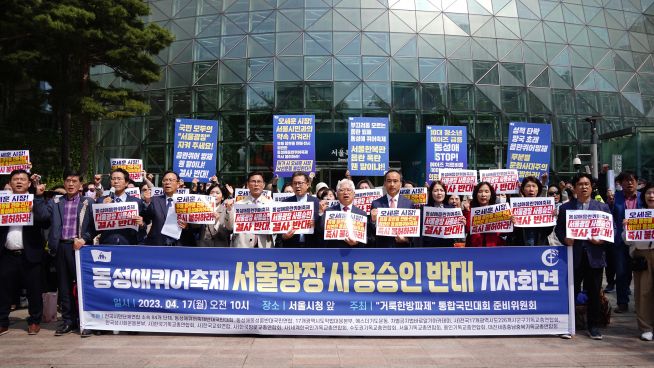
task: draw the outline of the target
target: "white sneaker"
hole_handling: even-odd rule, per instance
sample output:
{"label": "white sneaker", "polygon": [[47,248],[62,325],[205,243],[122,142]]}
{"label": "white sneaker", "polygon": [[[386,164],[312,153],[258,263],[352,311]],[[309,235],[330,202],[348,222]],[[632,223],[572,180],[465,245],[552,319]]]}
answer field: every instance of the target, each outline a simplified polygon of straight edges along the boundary
{"label": "white sneaker", "polygon": [[653,332],[649,331],[651,332],[645,332],[641,334],[640,339],[644,341],[652,341],[653,339]]}

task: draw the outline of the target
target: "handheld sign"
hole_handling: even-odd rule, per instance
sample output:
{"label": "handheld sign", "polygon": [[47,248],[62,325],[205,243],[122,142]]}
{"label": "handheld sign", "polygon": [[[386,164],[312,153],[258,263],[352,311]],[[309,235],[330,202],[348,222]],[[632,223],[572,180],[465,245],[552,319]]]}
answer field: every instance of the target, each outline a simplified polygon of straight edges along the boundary
{"label": "handheld sign", "polygon": [[273,200],[277,202],[283,202],[288,198],[295,196],[295,193],[272,193]]}
{"label": "handheld sign", "polygon": [[324,213],[325,219],[324,240],[343,240],[347,238],[363,243],[367,243],[367,217],[362,215],[355,214],[351,212],[335,211],[328,211]]}
{"label": "handheld sign", "polygon": [[438,174],[441,169],[465,169],[467,166],[467,128],[464,126],[439,126],[429,125],[426,131],[426,153],[427,177],[429,183],[438,180]]}
{"label": "handheld sign", "polygon": [[125,189],[125,193],[129,196],[141,199],[141,195],[140,190],[138,187],[133,187],[135,188],[127,188]]}
{"label": "handheld sign", "polygon": [[352,176],[383,176],[389,167],[389,154],[388,149],[389,145],[388,134],[389,127],[388,118],[354,117],[348,119],[349,124],[348,135],[348,168]]}
{"label": "handheld sign", "polygon": [[472,219],[471,234],[486,233],[498,232],[501,233],[508,233],[513,232],[513,225],[511,221],[511,213],[509,203],[502,203],[500,204],[478,207],[471,208]]}
{"label": "handheld sign", "polygon": [[367,213],[365,214],[370,214],[371,208],[371,203],[376,199],[380,198],[383,194],[383,189],[356,189],[354,192],[354,198],[353,205]]}
{"label": "handheld sign", "polygon": [[610,242],[614,242],[613,215],[602,211],[582,210],[568,210],[566,213],[566,237],[570,239],[589,240],[594,238]]}
{"label": "handheld sign", "polygon": [[34,222],[32,211],[34,195],[32,194],[8,194],[0,196],[0,226],[26,226],[33,225],[33,220]]}
{"label": "handheld sign", "polygon": [[290,177],[294,172],[299,171],[307,173],[315,172],[315,117],[312,115],[273,115],[273,165],[275,174],[281,177]]}
{"label": "handheld sign", "polygon": [[462,211],[460,208],[448,208],[424,207],[424,218],[422,235],[424,236],[448,239],[458,239],[465,238],[465,225],[461,223]]}
{"label": "handheld sign", "polygon": [[554,215],[555,208],[554,197],[513,197],[510,201],[515,227],[541,227],[556,226],[556,218]]}
{"label": "handheld sign", "polygon": [[143,182],[143,161],[140,159],[113,158],[111,157],[110,162],[112,171],[116,169],[121,168],[125,170],[129,173],[129,179],[136,182]]}
{"label": "handheld sign", "polygon": [[135,217],[139,216],[138,204],[135,202],[125,202],[121,203],[96,203],[92,204],[93,216],[96,231],[124,229],[138,230]]}
{"label": "handheld sign", "polygon": [[271,206],[268,204],[246,204],[234,203],[234,233],[237,234],[241,233],[260,234],[272,234],[271,227]]}
{"label": "handheld sign", "polygon": [[175,127],[173,161],[173,170],[179,174],[180,178],[190,181],[196,177],[202,182],[208,182],[210,178],[216,173],[218,128],[218,122],[211,120],[185,119],[175,119]]}
{"label": "handheld sign", "polygon": [[29,172],[31,167],[30,160],[29,150],[9,150],[5,151],[0,151],[0,174],[9,174],[15,170],[25,170]]}
{"label": "handheld sign", "polygon": [[428,188],[422,187],[417,187],[415,188],[402,188],[399,190],[399,194],[412,201],[416,208],[421,206],[427,204],[428,198],[428,194],[427,192]]}
{"label": "handheld sign", "polygon": [[629,241],[651,241],[654,237],[654,210],[650,209],[625,209],[625,218],[627,222],[625,229],[625,238]]}
{"label": "handheld sign", "polygon": [[314,234],[313,206],[314,202],[304,202],[300,203],[296,202],[287,202],[281,203],[277,202],[272,206],[271,225],[272,233],[279,234],[279,233],[283,234],[288,233],[291,229],[295,229],[295,234]]}
{"label": "handheld sign", "polygon": [[551,126],[547,124],[535,124],[519,122],[509,122],[509,130],[507,160],[506,167],[509,169],[517,169],[520,180],[528,176],[533,176],[538,178],[549,171],[551,140]]}
{"label": "handheld sign", "polygon": [[205,195],[177,194],[173,196],[175,211],[178,220],[182,220],[191,224],[214,224],[216,219],[215,216],[215,201],[213,197]]}
{"label": "handheld sign", "polygon": [[440,181],[445,185],[447,194],[472,195],[474,188],[477,184],[477,170],[464,170],[442,169],[440,171]]}
{"label": "handheld sign", "polygon": [[376,224],[376,236],[389,236],[394,237],[398,236],[411,237],[420,237],[420,209],[380,208],[379,208],[377,213]]}
{"label": "handheld sign", "polygon": [[495,190],[496,194],[519,194],[520,183],[517,170],[509,169],[499,169],[495,170],[479,170],[480,178],[480,182],[487,182],[491,184]]}

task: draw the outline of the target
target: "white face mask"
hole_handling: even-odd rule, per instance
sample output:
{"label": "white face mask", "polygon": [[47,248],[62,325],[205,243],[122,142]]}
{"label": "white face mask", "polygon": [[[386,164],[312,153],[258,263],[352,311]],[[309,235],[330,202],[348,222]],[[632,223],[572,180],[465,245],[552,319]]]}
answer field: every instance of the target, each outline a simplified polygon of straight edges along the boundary
{"label": "white face mask", "polygon": [[91,197],[94,198],[95,196],[95,192],[93,191],[87,191],[86,194],[87,197]]}

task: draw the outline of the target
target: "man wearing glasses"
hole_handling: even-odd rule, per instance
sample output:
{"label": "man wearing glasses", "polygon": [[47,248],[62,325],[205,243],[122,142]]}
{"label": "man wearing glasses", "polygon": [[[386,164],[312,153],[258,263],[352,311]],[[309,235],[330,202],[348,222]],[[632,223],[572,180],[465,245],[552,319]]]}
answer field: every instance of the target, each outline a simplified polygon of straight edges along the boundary
{"label": "man wearing glasses", "polygon": [[291,183],[295,195],[284,200],[284,202],[313,203],[314,234],[295,234],[296,229],[292,229],[287,233],[282,235],[277,238],[279,247],[290,248],[319,247],[320,240],[315,229],[320,220],[320,200],[312,195],[308,194],[308,190],[310,185],[310,176],[303,172],[296,172],[292,174]]}
{"label": "man wearing glasses", "polygon": [[[97,203],[120,203],[133,202],[137,203],[139,215],[135,217],[136,223],[140,228],[144,224],[142,216],[144,209],[143,201],[141,199],[127,195],[126,191],[129,181],[129,173],[121,167],[112,171],[110,175],[111,187],[115,190],[109,195],[98,199]],[[138,237],[139,231],[133,229],[127,228],[125,229],[105,230],[100,232],[100,236],[99,243],[107,245],[134,245],[138,244]]]}
{"label": "man wearing glasses", "polygon": [[[272,248],[275,244],[275,235],[241,233],[234,234],[231,243],[231,247],[242,248]],[[265,185],[263,173],[259,172],[250,172],[247,178],[247,187],[250,193],[248,197],[241,200],[235,203],[242,204],[264,204],[269,203],[273,200],[262,195]],[[235,214],[233,210],[234,200],[225,201],[226,212],[225,219],[225,226],[229,231],[233,231],[234,226]]]}

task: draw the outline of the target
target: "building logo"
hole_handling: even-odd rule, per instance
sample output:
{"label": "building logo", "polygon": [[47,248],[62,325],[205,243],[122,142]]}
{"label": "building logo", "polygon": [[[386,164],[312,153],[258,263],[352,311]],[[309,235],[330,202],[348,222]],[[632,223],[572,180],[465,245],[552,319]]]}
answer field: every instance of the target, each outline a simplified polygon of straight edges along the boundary
{"label": "building logo", "polygon": [[542,262],[547,266],[551,267],[556,265],[559,261],[559,251],[555,249],[548,249],[543,252],[541,258]]}
{"label": "building logo", "polygon": [[97,262],[110,263],[112,254],[110,251],[92,250],[91,249],[91,254],[94,262]]}

